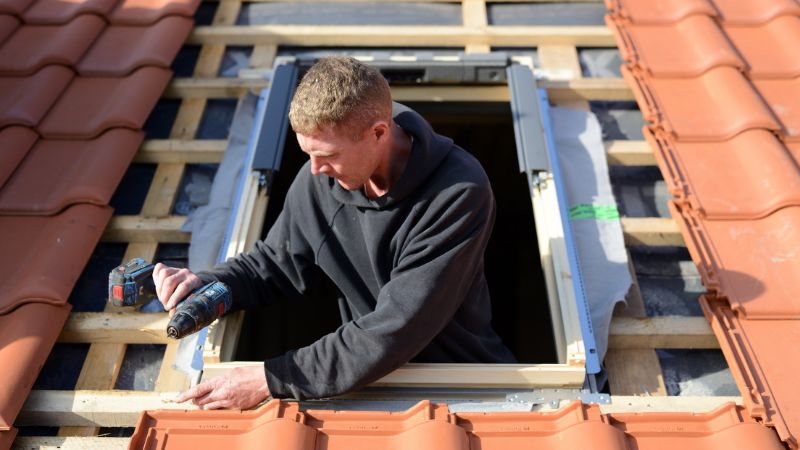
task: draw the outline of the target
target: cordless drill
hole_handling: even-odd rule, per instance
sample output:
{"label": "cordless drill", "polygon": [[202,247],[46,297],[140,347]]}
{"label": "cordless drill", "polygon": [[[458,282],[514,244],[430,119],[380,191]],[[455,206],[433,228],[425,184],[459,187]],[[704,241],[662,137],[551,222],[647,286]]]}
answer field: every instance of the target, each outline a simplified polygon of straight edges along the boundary
{"label": "cordless drill", "polygon": [[[167,326],[167,335],[172,338],[179,339],[198,331],[207,326],[230,309],[231,305],[231,296],[228,286],[221,282],[212,282],[194,291],[188,298],[177,305],[175,313]],[[154,265],[146,262],[140,258],[134,258],[126,263],[113,269],[109,275],[109,302],[115,306],[138,306],[148,303],[157,297],[153,277]]]}

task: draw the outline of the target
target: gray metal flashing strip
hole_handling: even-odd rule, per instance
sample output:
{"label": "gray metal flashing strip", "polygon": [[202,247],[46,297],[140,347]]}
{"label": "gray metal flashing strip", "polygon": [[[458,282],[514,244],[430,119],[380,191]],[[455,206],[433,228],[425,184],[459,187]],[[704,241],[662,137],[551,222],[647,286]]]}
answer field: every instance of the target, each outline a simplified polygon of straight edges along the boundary
{"label": "gray metal flashing strip", "polygon": [[545,138],[537,93],[537,86],[532,71],[526,66],[516,64],[508,67],[507,71],[508,81],[511,97],[511,105],[517,149],[520,172],[547,171],[549,167],[547,152],[547,144]]}
{"label": "gray metal flashing strip", "polygon": [[268,171],[275,171],[279,169],[289,125],[288,114],[290,103],[295,91],[299,74],[298,67],[294,64],[285,64],[276,66],[270,85],[263,121],[259,124],[260,128],[256,144],[256,150],[251,169],[263,172]]}

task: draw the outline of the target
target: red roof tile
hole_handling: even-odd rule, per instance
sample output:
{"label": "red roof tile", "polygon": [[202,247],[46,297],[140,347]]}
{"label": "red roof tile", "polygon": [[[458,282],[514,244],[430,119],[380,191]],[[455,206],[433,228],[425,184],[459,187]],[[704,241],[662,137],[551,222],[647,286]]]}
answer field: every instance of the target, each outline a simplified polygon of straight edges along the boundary
{"label": "red roof tile", "polygon": [[743,69],[744,65],[714,20],[706,15],[693,15],[673,24],[660,26],[627,25],[619,27],[610,17],[606,17],[606,23],[616,33],[622,58],[637,69],[647,71],[657,76],[671,77],[692,76],[699,75],[714,67],[725,66]]}
{"label": "red roof tile", "polygon": [[714,141],[728,139],[745,130],[760,128],[779,131],[780,127],[769,110],[744,76],[734,68],[724,66],[715,68],[693,78],[646,78],[641,72],[633,72],[625,66],[622,70],[623,74],[629,85],[634,86],[634,92],[645,117],[672,134],[679,140]]}
{"label": "red roof tile", "polygon": [[36,133],[25,127],[14,126],[0,130],[0,163],[0,189],[4,186],[6,182],[18,165],[33,146],[38,137]]}
{"label": "red roof tile", "polygon": [[0,429],[0,449],[10,448],[17,434],[17,429],[12,427],[8,430]]}
{"label": "red roof tile", "polygon": [[794,78],[792,79],[759,79],[753,80],[753,84],[777,117],[783,127],[784,139],[788,141],[793,141],[800,140],[800,78]]}
{"label": "red roof tile", "polygon": [[783,15],[800,15],[800,6],[793,0],[712,0],[720,13],[721,19],[724,23],[732,25],[760,25],[776,17]]}
{"label": "red roof tile", "polygon": [[446,405],[436,405],[424,400],[405,412],[393,413],[387,412],[308,410],[300,412],[297,403],[284,403],[274,400],[253,411],[152,411],[143,413],[130,443],[130,449],[182,450],[205,447],[224,448],[244,448],[319,449],[416,448],[474,449],[489,450],[585,448],[609,450],[623,449],[660,450],[679,448],[686,450],[745,448],[777,450],[782,448],[774,432],[742,416],[740,408],[730,404],[705,414],[671,413],[601,414],[598,406],[574,402],[553,413],[449,413]]}
{"label": "red roof tile", "polygon": [[55,214],[72,204],[78,203],[107,204],[143,139],[143,132],[117,128],[106,132],[94,140],[86,141],[40,140],[29,153],[14,175],[0,191],[0,214]]}
{"label": "red roof tile", "polygon": [[111,9],[118,0],[37,0],[23,15],[24,21],[29,24],[65,24],[71,21],[81,14],[95,14],[101,16],[105,16]]}
{"label": "red roof tile", "polygon": [[653,25],[674,23],[692,15],[702,14],[714,17],[718,14],[716,10],[707,0],[664,0],[647,2],[638,0],[604,0],[611,15],[619,19],[638,24],[649,24]]}
{"label": "red roof tile", "polygon": [[73,72],[66,68],[59,66],[49,66],[28,77],[6,77],[0,76],[0,128],[10,125],[22,125],[33,127],[37,125],[73,77]]}
{"label": "red roof tile", "polygon": [[682,201],[688,202],[691,208],[702,217],[708,219],[758,219],[788,205],[800,205],[800,170],[786,170],[796,165],[789,151],[774,134],[762,129],[748,130],[728,140],[719,142],[678,142],[662,131],[653,127],[645,127],[644,134],[659,159],[660,165],[668,170],[669,176],[665,177],[671,193]]}
{"label": "red roof tile", "polygon": [[32,302],[64,305],[72,288],[93,250],[111,216],[110,207],[82,204],[70,207],[55,217],[40,217],[0,216],[0,247],[6,257],[0,259],[0,315],[9,313],[21,304]]}
{"label": "red roof tile", "polygon": [[800,17],[794,16],[780,16],[760,26],[725,26],[725,32],[730,40],[736,47],[746,63],[749,76],[753,78],[791,78],[800,75],[800,53],[797,49],[800,38]]}
{"label": "red roof tile", "polygon": [[152,66],[168,68],[191,30],[193,25],[192,20],[185,17],[169,16],[150,26],[111,26],[107,28],[77,67],[79,74],[89,76],[123,76],[142,66]]}
{"label": "red roof tile", "polygon": [[[3,363],[3,370],[0,370],[0,383],[4,388],[0,390],[0,430],[11,427],[38,375],[71,310],[71,304],[51,305],[39,303],[29,303],[21,306],[12,314],[0,315],[0,359]],[[0,449],[3,443],[0,437]]]}
{"label": "red roof tile", "polygon": [[10,15],[6,15],[0,14],[0,44],[2,44],[6,38],[12,34],[16,28],[20,25],[20,21],[16,18]]}
{"label": "red roof tile", "polygon": [[53,64],[72,66],[76,64],[80,58],[94,41],[105,25],[102,19],[93,15],[83,15],[63,26],[52,25],[42,26],[34,26],[28,25],[20,27],[0,48],[0,73],[7,75],[24,75],[33,73],[46,65]]}
{"label": "red roof tile", "polygon": [[169,70],[151,67],[144,67],[123,78],[97,77],[77,77],[69,86],[39,126],[40,133],[46,138],[86,139],[94,137],[106,130],[115,127],[122,127],[140,129],[169,81],[171,74]]}
{"label": "red roof tile", "polygon": [[200,0],[122,0],[111,14],[109,18],[112,24],[127,25],[142,25],[153,24],[168,15],[178,15],[191,18],[199,5]]}
{"label": "red roof tile", "polygon": [[0,14],[11,14],[21,16],[25,9],[29,7],[34,0],[0,0]]}

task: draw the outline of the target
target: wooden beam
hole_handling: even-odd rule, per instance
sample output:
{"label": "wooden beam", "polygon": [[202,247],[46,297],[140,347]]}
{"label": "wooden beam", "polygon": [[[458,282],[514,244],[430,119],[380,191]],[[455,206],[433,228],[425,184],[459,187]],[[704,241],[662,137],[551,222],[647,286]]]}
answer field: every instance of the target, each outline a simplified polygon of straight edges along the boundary
{"label": "wooden beam", "polygon": [[163,344],[171,342],[166,333],[166,327],[169,320],[167,313],[141,313],[132,309],[131,311],[121,312],[72,312],[58,339],[62,343],[105,343],[128,344]]}
{"label": "wooden beam", "polygon": [[202,140],[180,139],[156,139],[144,141],[134,158],[134,163],[220,163],[223,159],[227,144],[227,140]]}
{"label": "wooden beam", "polygon": [[633,140],[629,141],[623,140],[604,141],[607,154],[608,165],[643,166],[651,166],[656,165],[656,160],[652,150],[646,142],[642,140]]}
{"label": "wooden beam", "polygon": [[150,242],[173,243],[188,243],[190,239],[190,233],[181,231],[180,228],[186,220],[186,216],[146,217],[135,215],[122,215],[120,216],[113,216],[101,239],[104,242]]}
{"label": "wooden beam", "polygon": [[[515,364],[428,364],[408,363],[372,384],[371,386],[410,387],[489,388],[564,387],[578,387],[583,384],[585,377],[585,368],[563,364],[539,364],[535,365]],[[204,365],[203,380],[216,377],[237,367],[264,366],[262,361],[236,361],[232,362]]]}
{"label": "wooden beam", "polygon": [[728,403],[743,404],[743,398],[738,396],[625,396],[611,394],[611,404],[599,404],[601,412],[605,414],[622,413],[676,412],[703,413],[712,411]]}
{"label": "wooden beam", "polygon": [[679,226],[670,218],[637,218],[623,217],[621,220],[626,245],[663,246],[686,246],[681,234]]}
{"label": "wooden beam", "polygon": [[[461,11],[462,9],[462,22],[465,27],[477,29],[481,30],[485,30],[488,25],[487,8],[485,0],[462,0]],[[487,44],[470,44],[465,47],[465,53],[490,53],[491,47]]]}
{"label": "wooden beam", "polygon": [[527,47],[551,44],[566,44],[584,47],[615,47],[616,43],[610,30],[604,26],[491,26],[481,29],[457,26],[346,26],[292,25],[270,25],[218,26],[196,26],[189,38],[187,43],[200,44],[253,45],[260,44],[311,46],[361,46],[366,42],[375,47],[408,47],[445,46],[464,47],[471,45],[482,45],[512,47]]}
{"label": "wooden beam", "polygon": [[719,344],[708,323],[704,317],[674,316],[658,316],[654,317],[613,317],[609,332],[609,348],[620,349],[649,349],[666,348],[693,349],[710,349],[719,348]]}
{"label": "wooden beam", "polygon": [[158,165],[150,186],[150,191],[145,200],[142,210],[142,216],[151,217],[165,217],[170,214],[185,170],[185,163],[163,163]]}
{"label": "wooden beam", "polygon": [[70,450],[125,450],[129,448],[130,438],[122,437],[62,437],[40,436],[18,436],[12,446],[12,450],[36,450],[47,449]]}

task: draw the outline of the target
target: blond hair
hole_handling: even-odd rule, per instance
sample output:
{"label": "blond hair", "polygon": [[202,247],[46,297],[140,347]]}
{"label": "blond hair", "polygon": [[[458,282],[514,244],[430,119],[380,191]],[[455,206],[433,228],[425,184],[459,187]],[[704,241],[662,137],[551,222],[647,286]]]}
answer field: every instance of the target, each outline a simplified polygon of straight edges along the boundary
{"label": "blond hair", "polygon": [[290,106],[289,117],[292,128],[298,134],[309,135],[327,127],[332,127],[350,135],[353,140],[359,140],[368,126],[376,120],[391,121],[392,109],[392,100],[388,83],[378,70],[351,57],[343,56],[323,57],[309,69],[298,86]]}

